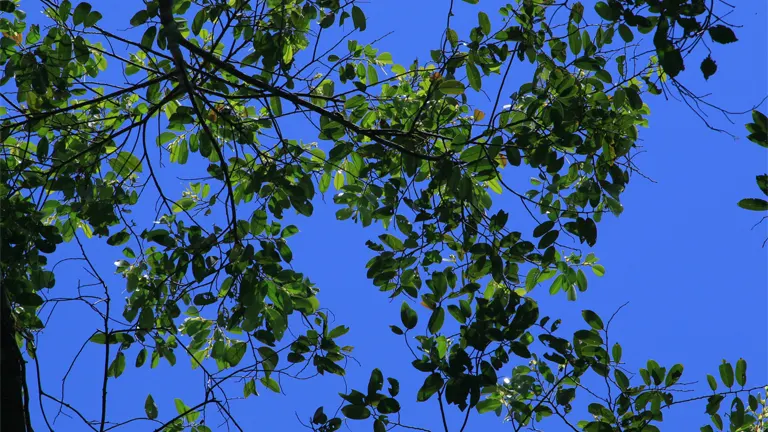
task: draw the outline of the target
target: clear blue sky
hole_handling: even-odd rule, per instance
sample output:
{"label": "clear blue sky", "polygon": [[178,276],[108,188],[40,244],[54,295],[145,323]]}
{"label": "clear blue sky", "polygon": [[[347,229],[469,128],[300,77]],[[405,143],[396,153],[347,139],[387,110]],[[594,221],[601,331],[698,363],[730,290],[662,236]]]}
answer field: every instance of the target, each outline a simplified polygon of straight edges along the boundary
{"label": "clear blue sky", "polygon": [[[753,143],[709,130],[683,103],[658,97],[648,99],[651,109],[650,128],[640,131],[646,152],[635,161],[656,184],[635,176],[622,201],[626,210],[620,218],[604,217],[595,251],[608,271],[602,279],[590,277],[590,289],[574,304],[561,297],[549,298],[544,289],[536,295],[546,313],[580,327],[580,309],[591,309],[608,316],[625,302],[629,302],[613,322],[612,337],[622,343],[629,369],[638,370],[650,358],[667,367],[679,362],[685,365],[684,381],[700,381],[690,388],[706,393],[705,374],[715,374],[722,358],[734,362],[742,355],[748,362],[749,383],[768,383],[767,255],[761,244],[768,234],[765,224],[752,229],[760,215],[737,208],[738,199],[759,194],[753,178],[767,169],[766,151]],[[347,381],[351,387],[365,388],[371,368],[377,367],[402,381],[403,423],[439,429],[437,403],[416,404],[415,393],[425,375],[414,371],[402,341],[388,330],[388,324],[397,324],[399,303],[390,304],[365,278],[365,264],[371,255],[363,242],[374,234],[350,223],[335,221],[335,207],[328,198],[327,205],[317,200],[313,218],[297,220],[301,232],[292,239],[296,267],[311,277],[321,289],[321,304],[334,311],[337,322],[353,329],[342,341],[356,347],[354,355],[361,365],[349,363]],[[680,77],[697,93],[713,93],[709,101],[735,111],[749,108],[768,93],[768,15],[765,1],[741,2],[728,20],[741,25],[738,44],[711,47],[720,69],[706,84],[694,61]],[[367,42],[394,30],[378,47],[394,54],[397,63],[409,64],[413,58],[429,59],[429,50],[438,45],[448,1],[387,1],[363,5],[369,18],[367,31],[356,38]],[[173,399],[181,396],[189,406],[202,400],[201,373],[191,371],[183,356],[174,369],[163,365],[155,370],[132,368],[137,349],[130,350],[125,374],[110,383],[110,419],[117,421],[143,414],[143,402],[150,391],[160,407],[161,419],[174,416]],[[321,404],[330,412],[341,402],[336,393],[345,389],[339,377],[320,377],[311,381],[285,383],[285,397],[262,390],[260,396],[233,404],[233,412],[246,431],[303,430],[293,414],[306,418]],[[82,306],[62,304],[56,308],[52,325],[40,337],[41,374],[47,390],[58,395],[60,380],[82,343],[99,324]],[[73,368],[65,396],[68,402],[97,417],[103,352],[89,345]],[[663,431],[695,431],[707,420],[703,402],[674,409],[664,416]],[[92,1],[93,6],[104,14],[103,28],[124,28],[139,2]],[[74,289],[83,273],[73,264],[64,264],[57,273],[56,296]],[[469,431],[507,430],[493,414],[471,417]],[[112,262],[122,258],[119,248],[95,247],[100,267],[106,273],[113,272]],[[711,121],[742,138],[748,116],[734,117],[735,125],[713,112]],[[475,25],[477,8],[459,4],[458,27]],[[55,430],[83,430],[80,420],[59,416]],[[317,138],[312,130],[296,130],[296,137],[311,142]],[[122,298],[122,279],[111,277],[115,298]],[[485,0],[478,6],[493,14],[501,3]],[[37,20],[36,2],[23,2],[32,20]],[[350,422],[352,430],[371,430],[370,422]],[[73,256],[73,249],[64,247],[59,256]],[[169,168],[161,174],[171,176],[180,173]],[[44,431],[41,418],[34,418],[36,426]],[[551,425],[546,431],[565,430]],[[123,430],[148,430],[140,426]],[[37,386],[31,375],[30,387]]]}

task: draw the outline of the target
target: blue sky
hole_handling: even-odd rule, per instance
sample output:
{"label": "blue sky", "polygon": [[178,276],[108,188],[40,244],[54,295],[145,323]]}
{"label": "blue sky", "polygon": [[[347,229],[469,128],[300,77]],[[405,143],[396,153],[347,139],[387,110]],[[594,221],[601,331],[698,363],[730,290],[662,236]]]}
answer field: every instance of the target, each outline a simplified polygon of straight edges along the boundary
{"label": "blue sky", "polygon": [[[652,358],[665,367],[677,363],[685,364],[684,382],[699,381],[690,388],[706,394],[705,374],[715,374],[722,358],[734,362],[741,356],[747,359],[749,383],[768,383],[768,325],[766,321],[768,261],[761,244],[768,234],[765,224],[752,228],[761,216],[736,207],[737,200],[758,194],[753,177],[766,171],[766,151],[746,140],[711,131],[681,102],[654,97],[647,100],[651,108],[650,128],[640,131],[646,152],[636,160],[644,173],[656,182],[634,177],[622,201],[626,210],[620,218],[606,217],[601,224],[595,252],[608,271],[603,278],[590,277],[590,289],[573,304],[558,296],[550,298],[544,288],[536,297],[548,315],[563,318],[567,326],[581,326],[580,310],[591,309],[606,317],[628,301],[612,325],[612,339],[622,342],[628,368],[636,370]],[[365,278],[365,264],[371,255],[363,243],[374,234],[347,221],[338,223],[329,194],[327,204],[317,201],[312,219],[294,219],[302,231],[292,239],[296,267],[311,277],[321,289],[320,302],[334,312],[337,322],[353,328],[342,341],[355,347],[354,356],[360,365],[349,363],[347,382],[353,388],[365,388],[371,368],[380,367],[385,375],[399,378],[402,385],[403,423],[439,430],[440,422],[436,403],[416,404],[415,391],[425,377],[411,368],[409,356],[399,337],[392,334],[387,326],[398,323],[399,302],[391,303]],[[742,2],[728,20],[742,26],[737,44],[710,47],[720,69],[705,83],[694,60],[681,77],[696,93],[711,93],[710,102],[734,110],[748,109],[768,93],[768,57],[767,8],[765,2]],[[409,2],[397,0],[363,5],[369,18],[367,31],[356,38],[371,41],[394,29],[378,46],[393,53],[397,63],[409,64],[413,58],[428,59],[430,50],[439,44],[447,1]],[[173,399],[180,396],[190,406],[202,398],[200,373],[190,371],[182,357],[175,368],[133,369],[136,350],[131,350],[125,375],[110,383],[110,419],[124,420],[142,413],[146,395],[150,391],[160,407],[161,418],[174,416]],[[303,430],[293,414],[306,418],[321,404],[331,413],[341,400],[335,395],[346,387],[338,377],[321,377],[311,381],[285,383],[285,397],[262,390],[261,395],[232,405],[239,422],[247,430]],[[82,343],[99,324],[81,305],[61,304],[56,309],[52,326],[41,335],[40,353],[43,382],[54,395],[59,393],[60,380]],[[101,375],[102,351],[89,345],[72,369],[66,393],[67,401],[97,417]],[[696,430],[707,420],[703,403],[682,406],[665,414],[664,431]],[[138,2],[93,1],[94,8],[103,12],[103,27],[124,29]],[[58,267],[56,296],[73,289],[83,273],[71,264]],[[712,111],[711,122],[742,138],[748,116],[734,117],[734,125]],[[471,417],[469,431],[507,429],[491,414]],[[119,249],[95,246],[101,270],[113,272],[112,261],[122,258]],[[459,28],[475,25],[477,7],[462,4],[454,20]],[[61,416],[55,425],[55,430],[81,430],[80,421]],[[312,142],[317,138],[312,130],[296,130],[297,138]],[[501,3],[483,0],[479,6],[492,15]],[[119,277],[109,278],[119,301],[123,284]],[[370,430],[370,423],[351,422],[351,430]],[[181,170],[163,169],[162,176],[176,176]],[[31,18],[37,12],[31,1],[27,9]],[[560,431],[553,420],[546,431]],[[61,257],[75,253],[65,246]],[[517,205],[510,217],[522,216]],[[126,430],[147,430],[140,425]],[[34,422],[43,430],[38,414]]]}

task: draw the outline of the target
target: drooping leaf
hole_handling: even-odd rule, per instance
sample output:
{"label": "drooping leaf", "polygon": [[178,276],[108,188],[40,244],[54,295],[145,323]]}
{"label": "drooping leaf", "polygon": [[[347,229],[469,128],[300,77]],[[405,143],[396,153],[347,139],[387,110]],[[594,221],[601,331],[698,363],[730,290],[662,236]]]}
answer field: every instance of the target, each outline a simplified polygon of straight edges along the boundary
{"label": "drooping leaf", "polygon": [[710,57],[712,56],[708,56],[701,62],[700,68],[705,79],[707,79],[716,73],[717,69],[717,65],[715,61]]}

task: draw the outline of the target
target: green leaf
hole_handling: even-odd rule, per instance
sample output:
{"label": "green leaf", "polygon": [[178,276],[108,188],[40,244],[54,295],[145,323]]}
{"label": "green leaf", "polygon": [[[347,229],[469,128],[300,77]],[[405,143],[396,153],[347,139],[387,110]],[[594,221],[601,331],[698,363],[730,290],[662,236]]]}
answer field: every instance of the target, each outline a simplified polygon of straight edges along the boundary
{"label": "green leaf", "polygon": [[145,363],[147,355],[147,352],[146,348],[142,348],[136,358],[135,365],[135,367],[139,368],[140,367]]}
{"label": "green leaf", "polygon": [[601,277],[605,275],[605,270],[604,266],[598,264],[594,264],[591,266],[592,268],[593,273],[599,277]]}
{"label": "green leaf", "polygon": [[602,67],[599,61],[590,57],[584,56],[574,60],[573,64],[578,68],[583,70],[592,71],[598,71],[602,69]]}
{"label": "green leaf", "polygon": [[422,386],[418,391],[417,396],[417,401],[422,402],[426,401],[430,399],[432,395],[442,388],[444,382],[443,379],[439,373],[433,373],[427,377]]}
{"label": "green leaf", "polygon": [[146,23],[149,18],[149,15],[146,9],[142,9],[135,14],[133,16],[130,20],[130,24],[133,26],[138,26],[143,24]]}
{"label": "green leaf", "polygon": [[363,32],[366,28],[366,18],[362,10],[357,6],[353,6],[352,11],[352,16],[354,27],[359,30]]}
{"label": "green leaf", "polygon": [[142,172],[143,169],[140,160],[136,156],[131,153],[123,151],[119,153],[116,157],[109,160],[109,164],[118,176],[125,178],[137,172]]}
{"label": "green leaf", "polygon": [[396,413],[400,411],[400,405],[396,399],[390,398],[385,398],[378,402],[377,408],[378,412],[382,414],[392,414]]}
{"label": "green leaf", "polygon": [[712,56],[707,56],[702,62],[700,66],[700,70],[701,70],[706,81],[710,77],[716,73],[717,69],[717,65],[715,61],[710,57]]}
{"label": "green leaf", "polygon": [[244,385],[243,390],[243,397],[247,397],[251,395],[255,395],[258,396],[258,392],[256,388],[255,380],[253,379],[248,379]]}
{"label": "green leaf", "polygon": [[445,312],[443,308],[439,306],[437,306],[430,316],[428,323],[428,329],[430,333],[434,334],[438,332],[442,328],[445,316]]}
{"label": "green leaf", "polygon": [[734,373],[732,365],[729,363],[724,361],[719,367],[719,371],[721,380],[725,386],[731,388],[734,383]]}
{"label": "green leaf", "polygon": [[373,431],[376,432],[386,432],[386,427],[383,421],[379,419],[376,419],[373,424]]}
{"label": "green leaf", "polygon": [[747,198],[739,201],[738,206],[744,209],[755,211],[768,211],[768,201],[758,198]]}
{"label": "green leaf", "polygon": [[624,90],[625,93],[630,106],[634,110],[638,110],[643,107],[643,103],[638,91],[631,87],[626,87]]}
{"label": "green leaf", "polygon": [[158,408],[150,393],[145,400],[144,407],[145,413],[149,419],[156,419],[158,416]]}
{"label": "green leaf", "polygon": [[545,249],[555,243],[559,235],[559,230],[553,230],[545,234],[540,240],[538,246],[539,249]]}
{"label": "green leaf", "polygon": [[111,246],[116,246],[121,245],[129,241],[130,235],[126,230],[122,230],[110,236],[107,240],[107,244]]}
{"label": "green leaf", "polygon": [[764,175],[760,175],[756,176],[756,181],[758,186],[763,193],[768,196],[768,174],[762,174]]}
{"label": "green leaf", "polygon": [[366,419],[370,416],[370,412],[366,406],[360,405],[348,405],[341,408],[341,410],[345,417],[355,420],[362,420]]}
{"label": "green leaf", "polygon": [[247,349],[247,344],[242,341],[235,341],[231,346],[227,348],[225,358],[229,366],[233,367],[237,366],[244,356]]}
{"label": "green leaf", "polygon": [[616,21],[619,17],[618,10],[601,1],[597,2],[594,8],[600,17],[607,21]]}
{"label": "green leaf", "polygon": [[277,381],[270,377],[263,377],[260,381],[265,387],[272,391],[276,393],[280,393],[280,387]]}
{"label": "green leaf", "polygon": [[555,223],[554,221],[545,221],[536,227],[533,231],[533,236],[537,238],[542,236],[546,233],[548,232],[554,227]]}
{"label": "green leaf", "polygon": [[36,293],[32,292],[24,292],[14,296],[14,301],[19,304],[23,306],[27,306],[36,307],[42,305],[44,302],[43,298]]}
{"label": "green leaf", "polygon": [[140,42],[141,46],[147,49],[151,49],[154,42],[157,31],[157,26],[151,26],[145,30]]}
{"label": "green leaf", "polygon": [[387,380],[390,386],[388,389],[388,392],[392,398],[399,394],[400,386],[399,382],[397,379],[389,377]]}
{"label": "green leaf", "polygon": [[484,399],[478,403],[476,407],[477,411],[481,414],[489,412],[494,411],[501,407],[501,401],[498,399]]}
{"label": "green leaf", "polygon": [[578,55],[582,48],[582,41],[578,27],[571,22],[568,26],[568,44],[571,51],[574,55]]}
{"label": "green leaf", "polygon": [[250,224],[250,233],[255,236],[259,235],[265,230],[267,222],[267,213],[263,210],[257,210],[252,213]]}
{"label": "green leaf", "polygon": [[676,364],[671,367],[666,377],[665,384],[667,386],[671,386],[675,384],[679,380],[682,375],[684,367],[680,364]]}
{"label": "green leaf", "polygon": [[344,185],[344,176],[341,170],[338,170],[335,175],[333,183],[335,188],[340,191]]}
{"label": "green leaf", "polygon": [[712,391],[715,391],[717,389],[718,385],[716,380],[715,377],[709,374],[707,376],[707,380],[710,387]]}
{"label": "green leaf", "polygon": [[672,77],[676,77],[681,71],[685,69],[683,58],[679,49],[673,48],[668,48],[663,51],[659,52],[659,62],[665,73]]}
{"label": "green leaf", "polygon": [[[466,72],[468,80],[472,89],[478,92],[481,88],[481,77],[479,72],[476,66],[471,62],[466,62]],[[442,83],[440,88],[443,93],[446,93],[443,88]]]}
{"label": "green leaf", "polygon": [[372,372],[369,381],[367,391],[370,396],[374,395],[383,388],[383,380],[384,382],[383,376],[381,372],[378,368],[374,368]]}
{"label": "green leaf", "polygon": [[582,315],[584,319],[593,329],[597,330],[601,330],[604,328],[602,319],[594,312],[590,310],[583,310]]}
{"label": "green leaf", "polygon": [[619,387],[623,390],[627,389],[630,385],[630,382],[628,378],[625,373],[618,369],[614,369],[614,377]]}
{"label": "green leaf", "polygon": [[[614,430],[612,426],[608,423],[601,421],[594,421],[596,422],[591,422],[584,426],[583,431],[586,432],[613,432]],[[642,430],[650,432],[649,427],[651,426],[645,426]]]}
{"label": "green leaf", "polygon": [[175,397],[174,401],[175,407],[179,415],[185,414],[190,408],[180,399]]}
{"label": "green leaf", "polygon": [[117,378],[122,374],[125,368],[125,357],[124,352],[120,351],[112,362],[108,368],[107,375],[112,377]]}
{"label": "green leaf", "polygon": [[438,88],[443,93],[447,95],[457,95],[465,93],[465,88],[464,84],[459,81],[455,80],[446,80],[441,82]]}
{"label": "green leaf", "polygon": [[708,29],[710,36],[713,41],[721,44],[725,44],[732,43],[738,41],[736,36],[732,29],[724,25],[715,25]]}
{"label": "green leaf", "polygon": [[273,116],[278,117],[282,116],[283,112],[282,109],[281,98],[276,96],[272,96],[274,97],[270,97],[269,101]]}
{"label": "green leaf", "polygon": [[192,23],[191,30],[194,35],[198,36],[200,33],[204,24],[207,19],[207,8],[201,8],[195,15]]}
{"label": "green leaf", "polygon": [[736,368],[735,379],[738,384],[743,387],[746,383],[746,375],[747,365],[746,361],[742,358],[737,361]]}
{"label": "green leaf", "polygon": [[80,24],[85,22],[86,19],[92,8],[90,4],[85,2],[81,2],[75,9],[73,15],[73,24],[76,26]]}
{"label": "green leaf", "polygon": [[634,38],[634,35],[631,29],[626,24],[622,23],[621,25],[620,23],[618,30],[620,35],[625,42],[628,43],[632,42]]}
{"label": "green leaf", "polygon": [[712,415],[716,414],[720,407],[720,405],[725,396],[721,395],[713,395],[708,398],[706,409],[706,413]]}
{"label": "green leaf", "polygon": [[417,313],[405,302],[403,302],[401,308],[401,321],[408,330],[413,329],[417,325],[418,319]]}
{"label": "green leaf", "polygon": [[204,293],[196,294],[193,301],[195,305],[199,306],[203,306],[215,303],[217,300],[216,296],[209,292]]}
{"label": "green leaf", "polygon": [[584,344],[588,345],[599,346],[603,344],[602,338],[594,331],[583,330],[579,330],[574,333],[574,340],[577,340]]}
{"label": "green leaf", "polygon": [[479,25],[481,29],[485,35],[490,35],[491,33],[491,23],[489,18],[487,14],[481,11],[478,14],[478,19]]}
{"label": "green leaf", "polygon": [[622,347],[617,343],[616,342],[612,348],[612,356],[615,363],[620,363],[622,355]]}
{"label": "green leaf", "polygon": [[177,213],[189,210],[195,206],[196,202],[194,199],[186,197],[188,198],[183,198],[175,202],[172,208],[173,213]]}
{"label": "green leaf", "polygon": [[391,53],[385,52],[380,54],[379,54],[376,59],[377,62],[381,64],[392,64],[393,62]]}
{"label": "green leaf", "polygon": [[89,13],[87,17],[84,20],[84,24],[85,28],[94,26],[102,17],[102,16],[103,15],[98,12],[94,11]]}

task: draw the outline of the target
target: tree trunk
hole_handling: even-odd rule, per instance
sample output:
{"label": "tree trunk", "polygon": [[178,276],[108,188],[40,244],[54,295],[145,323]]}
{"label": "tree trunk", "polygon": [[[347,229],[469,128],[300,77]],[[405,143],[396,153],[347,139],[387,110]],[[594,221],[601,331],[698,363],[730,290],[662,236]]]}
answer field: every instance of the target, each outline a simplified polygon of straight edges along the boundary
{"label": "tree trunk", "polygon": [[4,432],[32,432],[29,422],[29,414],[24,402],[29,399],[25,392],[24,361],[15,339],[16,328],[12,316],[11,306],[5,292],[5,288],[0,285],[0,295],[1,299],[0,312],[0,367],[2,374],[0,381],[0,395],[1,399],[0,412],[0,429]]}

